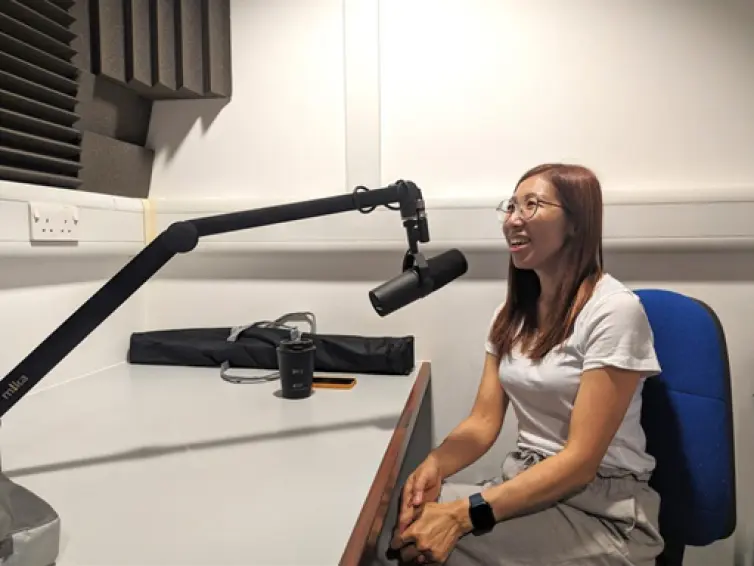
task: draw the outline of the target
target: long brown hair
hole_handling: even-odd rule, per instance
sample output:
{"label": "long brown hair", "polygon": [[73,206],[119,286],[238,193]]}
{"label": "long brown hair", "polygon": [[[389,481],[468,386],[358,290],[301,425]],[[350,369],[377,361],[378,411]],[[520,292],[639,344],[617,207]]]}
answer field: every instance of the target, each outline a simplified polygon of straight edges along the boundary
{"label": "long brown hair", "polygon": [[591,296],[603,272],[602,239],[603,206],[601,186],[595,174],[586,167],[568,164],[553,163],[540,165],[526,172],[517,182],[516,187],[528,178],[539,175],[549,181],[556,191],[566,216],[570,231],[563,249],[563,269],[556,291],[557,302],[549,312],[546,320],[539,320],[537,304],[541,290],[538,276],[531,270],[518,269],[509,261],[508,289],[506,301],[491,327],[490,340],[496,347],[500,360],[519,344],[531,360],[540,361],[548,352],[568,338],[573,331],[575,319]]}

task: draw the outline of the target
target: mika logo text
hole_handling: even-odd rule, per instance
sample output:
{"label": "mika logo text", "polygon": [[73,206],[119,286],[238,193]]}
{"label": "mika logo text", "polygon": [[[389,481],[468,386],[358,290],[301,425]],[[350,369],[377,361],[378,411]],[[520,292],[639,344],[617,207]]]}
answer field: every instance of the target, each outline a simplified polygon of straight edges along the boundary
{"label": "mika logo text", "polygon": [[4,400],[8,400],[28,381],[28,377],[22,374],[19,378],[11,382],[10,384],[1,395]]}

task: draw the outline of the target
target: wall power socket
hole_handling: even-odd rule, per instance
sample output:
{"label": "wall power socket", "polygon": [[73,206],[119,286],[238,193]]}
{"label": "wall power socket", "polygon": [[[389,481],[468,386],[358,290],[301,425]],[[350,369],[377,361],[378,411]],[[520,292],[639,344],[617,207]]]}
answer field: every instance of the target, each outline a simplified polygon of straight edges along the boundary
{"label": "wall power socket", "polygon": [[30,238],[32,242],[77,242],[79,238],[79,231],[80,225],[78,207],[69,204],[49,202],[29,202]]}

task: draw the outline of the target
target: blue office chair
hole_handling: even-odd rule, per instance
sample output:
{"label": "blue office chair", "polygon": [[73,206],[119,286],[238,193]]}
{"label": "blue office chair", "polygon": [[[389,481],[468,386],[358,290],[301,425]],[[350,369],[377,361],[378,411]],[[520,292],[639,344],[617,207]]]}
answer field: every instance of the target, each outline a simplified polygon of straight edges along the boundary
{"label": "blue office chair", "polygon": [[720,321],[709,306],[700,301],[672,291],[653,289],[635,291],[643,304],[654,334],[656,351],[662,368],[662,374],[644,382],[642,423],[647,437],[647,449],[658,461],[650,484],[661,495],[660,528],[667,547],[656,563],[663,566],[682,566],[685,546],[705,546],[730,536],[736,527],[734,443],[731,389],[726,341]]}

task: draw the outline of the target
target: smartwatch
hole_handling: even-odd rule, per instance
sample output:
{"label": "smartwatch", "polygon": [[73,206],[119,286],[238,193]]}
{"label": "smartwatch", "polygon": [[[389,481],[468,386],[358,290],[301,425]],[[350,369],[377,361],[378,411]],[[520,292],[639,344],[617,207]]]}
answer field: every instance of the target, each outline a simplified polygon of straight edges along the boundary
{"label": "smartwatch", "polygon": [[495,525],[496,521],[490,504],[484,499],[480,493],[474,493],[469,498],[469,512],[470,518],[473,528],[473,534],[483,534],[490,531]]}

